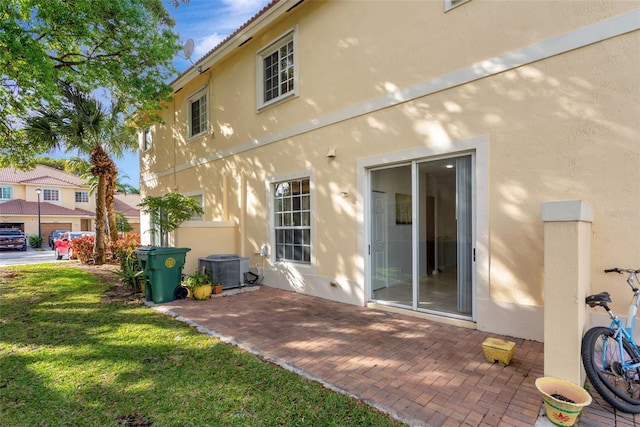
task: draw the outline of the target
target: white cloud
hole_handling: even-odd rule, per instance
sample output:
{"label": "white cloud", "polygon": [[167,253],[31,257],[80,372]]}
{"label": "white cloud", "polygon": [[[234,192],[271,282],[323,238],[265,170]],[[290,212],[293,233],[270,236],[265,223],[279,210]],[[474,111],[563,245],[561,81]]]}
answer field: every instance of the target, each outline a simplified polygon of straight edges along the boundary
{"label": "white cloud", "polygon": [[197,60],[199,59],[215,47],[226,37],[216,33],[207,36],[203,38],[195,40],[195,46],[194,50],[193,59]]}
{"label": "white cloud", "polygon": [[[228,36],[250,19],[269,3],[269,0],[192,0],[186,5],[182,4],[176,9],[169,9],[176,22],[175,31],[179,33],[183,43],[190,38],[194,39],[195,45],[194,53],[191,59],[196,62]],[[181,69],[186,69],[181,65],[186,62],[177,60],[176,65]]]}

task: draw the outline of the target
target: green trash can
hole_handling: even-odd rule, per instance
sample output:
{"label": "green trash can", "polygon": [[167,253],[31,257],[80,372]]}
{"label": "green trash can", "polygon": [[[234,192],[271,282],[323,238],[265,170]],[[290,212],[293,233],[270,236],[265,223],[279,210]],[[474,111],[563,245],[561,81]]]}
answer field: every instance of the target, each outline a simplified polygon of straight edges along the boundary
{"label": "green trash can", "polygon": [[139,266],[142,267],[145,284],[145,296],[147,301],[152,301],[155,303],[169,302],[174,300],[175,290],[181,284],[182,268],[183,268],[187,252],[191,250],[190,248],[154,247],[140,247],[136,252]]}

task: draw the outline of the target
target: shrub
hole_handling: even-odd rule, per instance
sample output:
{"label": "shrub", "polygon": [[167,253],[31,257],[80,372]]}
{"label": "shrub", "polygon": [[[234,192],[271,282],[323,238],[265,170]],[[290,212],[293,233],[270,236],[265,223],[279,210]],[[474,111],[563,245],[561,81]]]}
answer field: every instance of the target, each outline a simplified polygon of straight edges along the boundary
{"label": "shrub", "polygon": [[141,246],[140,239],[140,235],[137,233],[126,233],[117,240],[109,243],[108,249],[114,259],[116,259],[124,270],[125,263],[133,259],[137,260],[135,252]]}
{"label": "shrub", "polygon": [[41,247],[42,239],[40,236],[35,235],[31,235],[28,237],[29,245],[33,248],[39,248]]}
{"label": "shrub", "polygon": [[111,252],[113,258],[116,259],[120,266],[120,271],[116,273],[134,289],[138,290],[137,272],[141,269],[137,261],[136,250],[141,246],[140,239],[140,235],[137,233],[126,233],[115,242],[110,242],[108,250]]}
{"label": "shrub", "polygon": [[85,264],[89,264],[93,262],[94,240],[95,240],[94,236],[84,236],[79,238],[71,240],[70,245],[72,252],[73,257],[78,259],[81,263]]}

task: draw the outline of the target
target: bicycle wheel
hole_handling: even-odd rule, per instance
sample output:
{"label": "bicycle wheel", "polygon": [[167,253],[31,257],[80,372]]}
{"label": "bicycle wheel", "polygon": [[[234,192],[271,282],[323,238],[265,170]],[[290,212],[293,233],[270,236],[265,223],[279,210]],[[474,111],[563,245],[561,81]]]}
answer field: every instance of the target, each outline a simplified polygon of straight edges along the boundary
{"label": "bicycle wheel", "polygon": [[640,413],[640,369],[629,370],[623,372],[621,361],[632,363],[640,362],[640,356],[630,343],[622,337],[622,355],[619,349],[618,341],[614,337],[615,331],[606,327],[594,327],[586,332],[582,340],[581,354],[586,373],[592,385],[602,397],[606,401],[618,410],[628,413]]}

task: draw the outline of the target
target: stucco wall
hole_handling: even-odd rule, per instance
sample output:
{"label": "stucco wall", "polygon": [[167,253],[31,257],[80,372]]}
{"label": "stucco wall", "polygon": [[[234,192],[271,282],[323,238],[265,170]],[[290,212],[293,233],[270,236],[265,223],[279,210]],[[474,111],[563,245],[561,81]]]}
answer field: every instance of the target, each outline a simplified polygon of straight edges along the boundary
{"label": "stucco wall", "polygon": [[[541,201],[579,199],[593,206],[592,275],[596,290],[609,285],[615,301],[627,301],[625,290],[598,272],[607,266],[633,266],[640,257],[640,191],[639,149],[637,119],[640,115],[639,85],[635,70],[640,69],[640,31],[610,37],[557,54],[545,44],[539,48],[550,52],[528,64],[509,66],[507,59],[536,54],[524,47],[633,9],[638,2],[488,2],[474,0],[443,15],[440,2],[404,2],[400,8],[388,2],[372,2],[364,9],[359,2],[306,2],[264,34],[259,34],[229,58],[182,88],[164,114],[166,125],[158,127],[153,149],[141,157],[143,194],[204,189],[206,220],[228,220],[237,223],[238,251],[254,263],[262,260],[254,254],[262,243],[270,243],[268,183],[276,177],[307,170],[313,171],[314,227],[314,261],[311,266],[275,266],[266,272],[268,283],[350,303],[364,304],[365,250],[357,245],[356,230],[363,220],[356,212],[367,196],[357,191],[357,160],[431,146],[455,151],[457,142],[483,135],[488,140],[488,166],[485,171],[489,184],[488,198],[477,208],[486,210],[489,220],[489,245],[486,253],[488,277],[485,313],[494,320],[476,319],[482,327],[517,336],[540,338],[542,325],[543,285],[543,226],[540,216]],[[297,24],[299,71],[299,97],[257,113],[255,105],[255,51]],[[186,142],[186,97],[207,83],[211,135]],[[478,72],[483,77],[455,84],[455,79]],[[450,78],[453,85],[428,92]],[[337,148],[334,160],[324,156],[330,148]],[[509,322],[528,311],[522,322]],[[574,37],[591,36],[595,30]]]}

